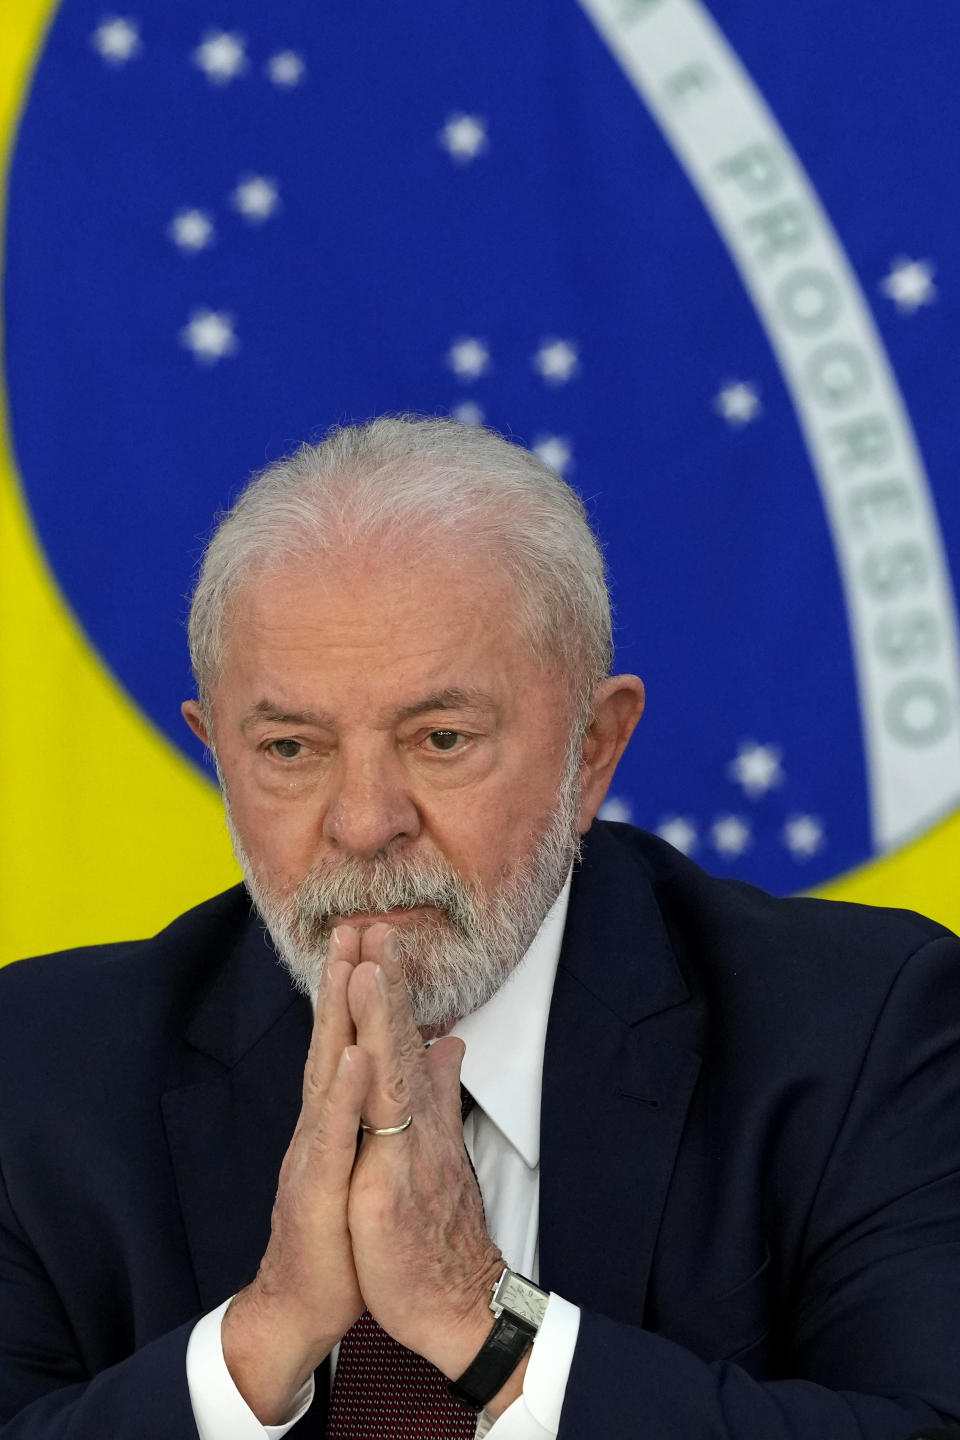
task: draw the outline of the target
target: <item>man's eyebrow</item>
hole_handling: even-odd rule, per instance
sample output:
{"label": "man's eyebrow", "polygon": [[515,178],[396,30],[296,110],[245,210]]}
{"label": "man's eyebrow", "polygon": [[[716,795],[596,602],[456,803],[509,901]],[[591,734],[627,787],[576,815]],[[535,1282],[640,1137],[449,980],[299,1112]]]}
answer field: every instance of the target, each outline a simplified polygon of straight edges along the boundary
{"label": "man's eyebrow", "polygon": [[[452,687],[426,695],[423,699],[397,709],[393,714],[396,720],[406,720],[426,713],[449,710],[490,710],[494,708],[494,700],[482,691]],[[247,712],[241,723],[241,730],[247,731],[260,723],[309,726],[328,729],[336,729],[334,719],[325,712],[309,710],[289,710],[267,699],[262,699]]]}
{"label": "man's eyebrow", "polygon": [[241,724],[242,730],[248,730],[259,722],[312,726],[323,728],[334,728],[331,717],[322,712],[308,710],[296,711],[287,710],[271,701],[265,699],[258,702],[246,715]]}
{"label": "man's eyebrow", "polygon": [[448,710],[489,710],[494,708],[494,701],[490,696],[479,690],[466,690],[455,687],[451,687],[428,695],[421,700],[400,708],[395,713],[397,718],[401,720],[412,718],[425,713]]}

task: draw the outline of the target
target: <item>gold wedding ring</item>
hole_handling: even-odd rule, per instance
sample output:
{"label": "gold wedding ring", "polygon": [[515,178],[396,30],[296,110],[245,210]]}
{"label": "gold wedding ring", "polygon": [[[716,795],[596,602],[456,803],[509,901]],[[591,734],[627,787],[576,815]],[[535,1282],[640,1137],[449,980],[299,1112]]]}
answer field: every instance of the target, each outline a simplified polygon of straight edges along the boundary
{"label": "gold wedding ring", "polygon": [[411,1113],[401,1124],[393,1126],[379,1128],[371,1127],[361,1120],[360,1125],[361,1130],[368,1134],[375,1136],[390,1136],[399,1134],[410,1128],[413,1118]]}

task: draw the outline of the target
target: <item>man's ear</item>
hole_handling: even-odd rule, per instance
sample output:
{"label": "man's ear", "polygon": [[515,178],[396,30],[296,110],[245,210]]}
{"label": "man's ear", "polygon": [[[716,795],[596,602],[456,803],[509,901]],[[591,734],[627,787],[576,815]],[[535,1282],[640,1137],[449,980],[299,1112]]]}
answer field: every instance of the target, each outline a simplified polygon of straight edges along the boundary
{"label": "man's ear", "polygon": [[187,700],[181,704],[181,713],[188,726],[204,745],[211,749],[211,743],[203,708],[197,700]]}
{"label": "man's ear", "polygon": [[638,677],[631,675],[609,677],[597,688],[593,701],[593,719],[584,737],[580,772],[581,794],[578,823],[581,835],[588,830],[605,797],[617,764],[643,712],[645,700],[644,685]]}

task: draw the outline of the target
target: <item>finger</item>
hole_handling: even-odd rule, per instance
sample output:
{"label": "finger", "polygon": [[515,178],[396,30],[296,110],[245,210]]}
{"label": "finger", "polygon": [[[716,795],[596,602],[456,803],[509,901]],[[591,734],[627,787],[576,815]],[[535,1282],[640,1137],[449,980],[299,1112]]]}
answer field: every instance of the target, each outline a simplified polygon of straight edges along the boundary
{"label": "finger", "polygon": [[343,1050],[356,1042],[356,1031],[347,1000],[347,986],[359,953],[359,937],[356,931],[347,932],[344,926],[344,937],[340,938],[340,931],[334,932],[317,1000],[312,1036],[304,1071],[302,1102],[309,1119],[314,1118],[327,1093]]}
{"label": "finger", "polygon": [[316,1196],[324,1194],[336,1196],[347,1188],[356,1157],[358,1130],[371,1075],[370,1059],[355,1046],[348,1046],[341,1052],[326,1095],[317,1115],[316,1124],[302,1129],[301,1154],[309,1173],[310,1193]]}
{"label": "finger", "polygon": [[455,1132],[462,1132],[461,1069],[466,1047],[459,1037],[450,1036],[436,1041],[427,1048],[425,1058],[433,1092],[440,1108]]}
{"label": "finger", "polygon": [[413,1017],[406,980],[397,958],[397,941],[395,928],[379,922],[361,934],[360,963],[370,963],[379,968],[385,978],[384,983],[380,988],[387,1004],[390,1021],[399,1039],[409,1042],[411,1051],[419,1060],[423,1049],[422,1037]]}
{"label": "finger", "polygon": [[362,959],[350,978],[348,996],[351,1012],[357,1026],[357,1046],[370,1056],[372,1071],[363,1119],[369,1127],[383,1128],[401,1124],[409,1115],[423,1109],[430,1096],[423,1044],[412,1018],[402,975],[395,964],[391,966],[387,954],[382,951],[382,963],[377,965]]}
{"label": "finger", "polygon": [[329,958],[342,960],[354,965],[359,961],[360,956],[361,934],[357,928],[346,923],[340,923],[333,928],[330,935],[328,954]]}

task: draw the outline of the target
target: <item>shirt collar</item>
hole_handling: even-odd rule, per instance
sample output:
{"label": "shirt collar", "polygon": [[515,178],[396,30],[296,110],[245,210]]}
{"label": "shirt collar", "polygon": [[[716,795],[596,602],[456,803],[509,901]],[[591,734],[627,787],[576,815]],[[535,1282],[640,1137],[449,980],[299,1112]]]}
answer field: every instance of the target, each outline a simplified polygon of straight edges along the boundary
{"label": "shirt collar", "polygon": [[461,1079],[477,1103],[532,1169],[539,1165],[542,1071],[548,1017],[567,913],[571,880],[570,874],[543,921],[526,954],[510,976],[487,1003],[457,1023],[452,1032],[464,1040],[466,1047]]}

